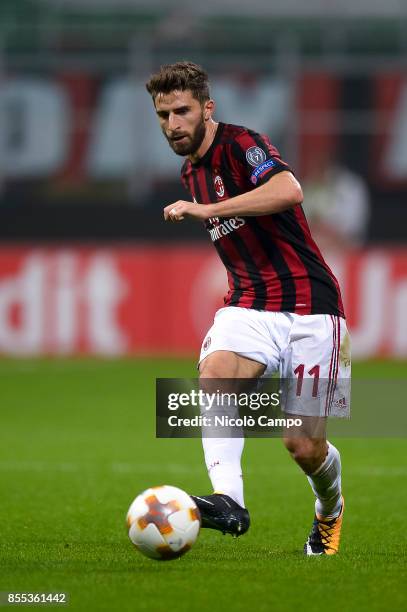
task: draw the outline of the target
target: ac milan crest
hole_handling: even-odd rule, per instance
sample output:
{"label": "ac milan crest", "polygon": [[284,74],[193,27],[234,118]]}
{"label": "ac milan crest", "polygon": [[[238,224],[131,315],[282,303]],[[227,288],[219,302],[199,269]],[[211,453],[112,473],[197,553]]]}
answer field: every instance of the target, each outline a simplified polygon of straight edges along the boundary
{"label": "ac milan crest", "polygon": [[209,336],[207,336],[203,345],[203,349],[204,351],[208,350],[209,347],[211,343],[211,337]]}
{"label": "ac milan crest", "polygon": [[222,178],[218,175],[217,175],[214,180],[214,184],[216,193],[219,197],[223,197],[225,193],[224,185],[223,182]]}

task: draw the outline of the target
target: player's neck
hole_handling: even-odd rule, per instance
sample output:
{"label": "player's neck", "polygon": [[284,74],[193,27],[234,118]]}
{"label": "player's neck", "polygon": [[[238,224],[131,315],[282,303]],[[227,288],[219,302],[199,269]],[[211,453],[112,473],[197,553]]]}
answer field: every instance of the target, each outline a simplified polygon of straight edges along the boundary
{"label": "player's neck", "polygon": [[218,126],[218,122],[216,122],[212,119],[209,119],[206,125],[206,129],[204,138],[200,146],[195,153],[188,156],[188,157],[192,163],[198,162],[206,153],[212,144],[216,134]]}

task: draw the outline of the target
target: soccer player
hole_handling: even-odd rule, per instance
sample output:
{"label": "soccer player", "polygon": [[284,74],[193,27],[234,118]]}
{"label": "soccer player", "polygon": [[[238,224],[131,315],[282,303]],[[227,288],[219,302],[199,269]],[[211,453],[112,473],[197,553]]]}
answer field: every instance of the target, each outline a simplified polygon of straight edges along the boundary
{"label": "soccer player", "polygon": [[[200,379],[257,379],[279,371],[282,376],[302,382],[303,377],[319,382],[326,381],[325,391],[320,393],[319,416],[324,420],[334,406],[348,406],[349,398],[345,389],[338,400],[338,386],[340,378],[349,379],[350,369],[349,340],[338,283],[312,238],[302,208],[302,190],[291,169],[267,137],[245,127],[214,121],[215,102],[210,97],[207,73],[199,65],[185,61],[164,66],[150,78],[147,84],[163,134],[173,151],[186,159],[181,172],[182,181],[193,201],[177,201],[163,208],[165,221],[180,222],[189,217],[203,221],[211,239],[227,271],[229,288],[224,307],[217,312],[213,324],[202,344],[199,365]],[[316,497],[314,524],[303,549],[306,555],[331,555],[338,552],[344,504],[341,489],[341,463],[339,451],[321,435],[311,435],[305,426],[300,436],[284,436],[284,443],[295,461],[305,473]],[[244,438],[203,438],[205,458],[214,493],[206,496],[193,496],[201,512],[202,525],[238,536],[247,531],[250,521],[244,502],[241,463]],[[311,416],[296,402],[285,411],[304,416],[304,423]]]}

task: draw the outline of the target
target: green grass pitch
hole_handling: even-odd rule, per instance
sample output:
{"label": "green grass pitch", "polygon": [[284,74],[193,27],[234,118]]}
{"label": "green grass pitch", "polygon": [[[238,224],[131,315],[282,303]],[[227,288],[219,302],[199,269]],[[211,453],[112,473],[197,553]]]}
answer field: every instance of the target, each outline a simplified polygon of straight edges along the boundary
{"label": "green grass pitch", "polygon": [[[341,610],[374,611],[407,609],[405,573],[406,549],[406,439],[335,439],[342,453],[344,494],[347,502],[340,555],[329,558],[303,558],[302,547],[312,522],[313,496],[307,481],[287,454],[279,440],[247,440],[244,458],[246,503],[251,512],[252,526],[248,534],[237,540],[204,529],[192,551],[178,561],[158,562],[142,557],[129,542],[123,521],[132,498],[150,485],[171,484],[201,495],[210,491],[199,440],[155,440],[154,377],[194,377],[195,371],[192,360],[165,360],[122,360],[0,361],[1,416],[0,431],[0,591],[27,592],[68,592],[70,610],[231,611],[248,610]],[[355,364],[354,376],[405,376],[405,363],[377,363]]]}

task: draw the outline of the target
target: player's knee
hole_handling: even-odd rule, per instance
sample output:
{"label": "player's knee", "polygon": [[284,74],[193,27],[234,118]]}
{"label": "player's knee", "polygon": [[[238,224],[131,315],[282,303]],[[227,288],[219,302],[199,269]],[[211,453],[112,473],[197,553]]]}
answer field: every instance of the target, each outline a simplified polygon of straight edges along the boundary
{"label": "player's knee", "polygon": [[294,460],[306,471],[310,473],[316,470],[322,462],[326,454],[326,441],[322,439],[316,439],[304,437],[288,437],[284,439],[284,443]]}
{"label": "player's knee", "polygon": [[200,378],[246,379],[257,379],[263,374],[266,367],[264,364],[237,354],[231,351],[215,351],[204,359],[200,365]]}
{"label": "player's knee", "polygon": [[199,366],[200,378],[211,378],[215,379],[224,378],[235,378],[238,373],[238,363],[233,353],[227,354],[223,351],[213,353],[204,359]]}

